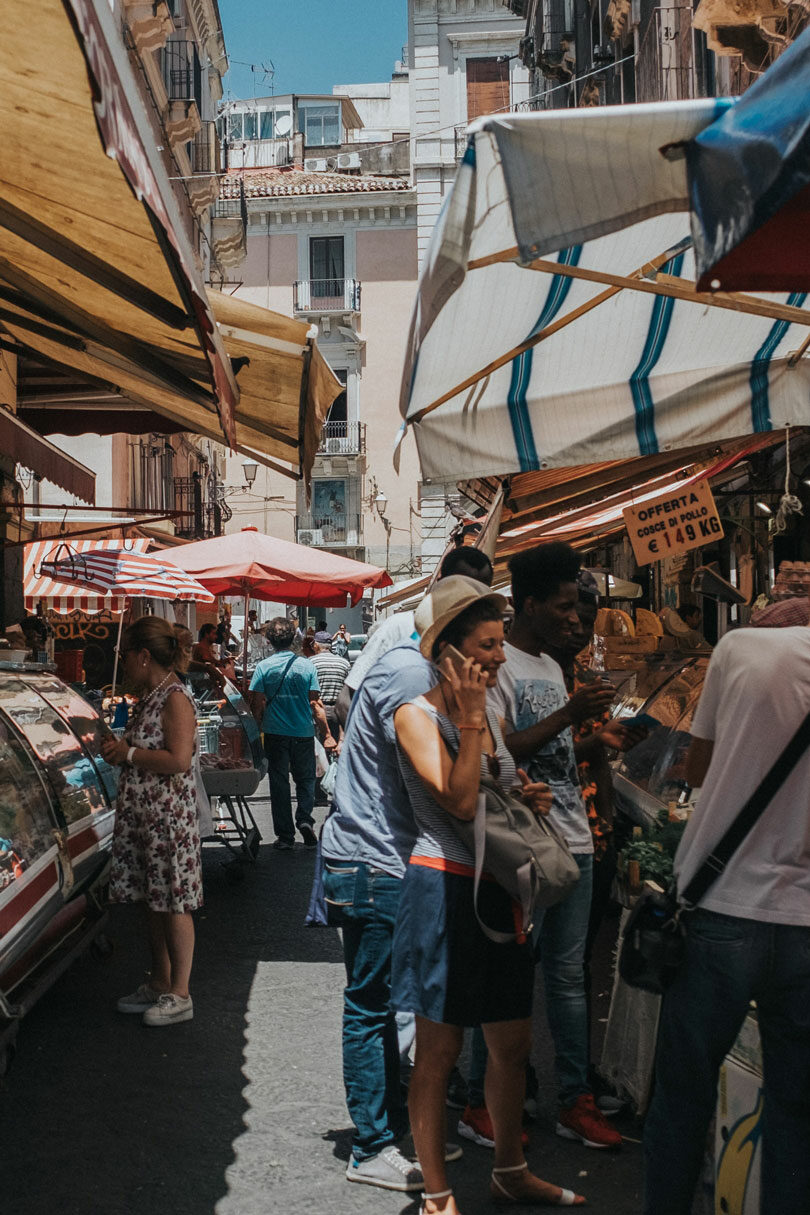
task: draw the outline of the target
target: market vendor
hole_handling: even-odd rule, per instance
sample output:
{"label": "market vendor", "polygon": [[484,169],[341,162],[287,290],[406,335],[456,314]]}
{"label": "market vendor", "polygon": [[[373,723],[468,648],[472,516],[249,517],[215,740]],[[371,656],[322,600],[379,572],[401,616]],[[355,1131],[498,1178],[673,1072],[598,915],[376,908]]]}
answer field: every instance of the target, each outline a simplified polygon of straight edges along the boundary
{"label": "market vendor", "polygon": [[698,649],[706,650],[711,648],[700,630],[702,616],[700,608],[695,603],[684,603],[675,608],[669,608],[664,611],[661,618],[665,633],[675,639],[676,647],[683,652]]}
{"label": "market vendor", "polygon": [[193,636],[190,630],[178,624],[174,627],[181,645],[190,656],[188,660],[187,671],[206,673],[218,687],[223,688],[225,681],[225,676],[213,652],[213,636],[216,632],[216,627],[210,623],[200,629],[197,643],[193,643]]}

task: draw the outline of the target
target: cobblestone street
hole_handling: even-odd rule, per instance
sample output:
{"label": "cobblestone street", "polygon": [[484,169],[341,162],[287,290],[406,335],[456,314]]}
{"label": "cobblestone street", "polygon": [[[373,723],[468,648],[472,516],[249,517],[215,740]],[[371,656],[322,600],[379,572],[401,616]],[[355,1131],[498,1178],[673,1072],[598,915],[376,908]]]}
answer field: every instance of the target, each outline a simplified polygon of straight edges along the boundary
{"label": "cobblestone street", "polygon": [[[338,931],[303,927],[314,856],[299,846],[293,854],[272,851],[268,801],[253,803],[265,839],[256,864],[237,885],[227,880],[218,848],[205,848],[206,907],[198,917],[194,1021],[158,1032],[115,1012],[115,997],[139,983],[145,964],[136,908],[112,908],[110,930],[116,949],[107,963],[85,956],[44,998],[21,1025],[16,1062],[0,1088],[0,1126],[8,1170],[2,1208],[6,1215],[149,1215],[164,1210],[177,1215],[262,1215],[270,1211],[373,1215],[417,1211],[410,1197],[347,1183],[343,1175],[350,1147],[350,1127],[343,1099],[340,1053],[342,958]],[[544,1176],[584,1192],[593,1208],[615,1215],[631,1215],[639,1210],[640,1152],[637,1127],[631,1119],[620,1126],[630,1138],[619,1155],[594,1152],[556,1137],[548,1039],[539,1000],[534,1058],[541,1080],[540,1119],[531,1130],[530,1163]],[[450,1172],[465,1215],[493,1209],[485,1191],[490,1152],[465,1142],[463,1159]]]}

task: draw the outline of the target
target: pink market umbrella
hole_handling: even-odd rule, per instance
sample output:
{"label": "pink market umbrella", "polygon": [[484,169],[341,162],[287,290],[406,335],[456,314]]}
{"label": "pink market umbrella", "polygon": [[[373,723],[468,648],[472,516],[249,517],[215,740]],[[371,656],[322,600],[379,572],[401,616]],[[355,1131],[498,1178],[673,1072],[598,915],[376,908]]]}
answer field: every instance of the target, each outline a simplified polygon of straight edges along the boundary
{"label": "pink market umbrella", "polygon": [[[245,600],[245,618],[247,622],[249,599],[271,600],[291,604],[307,604],[318,607],[345,606],[347,598],[355,605],[367,588],[391,586],[393,581],[385,570],[322,550],[277,539],[259,532],[254,528],[245,528],[240,532],[184,545],[164,554],[165,559],[193,576],[215,594],[241,595]],[[247,677],[247,627],[243,641],[243,685]]]}
{"label": "pink market umbrella", "polygon": [[[79,552],[63,541],[55,550],[52,558],[41,563],[39,574],[57,582],[85,587],[100,595],[158,598],[173,601],[213,603],[215,596],[186,572],[158,557],[128,550],[123,545],[119,548],[100,548]],[[117,680],[118,649],[116,645],[113,676],[113,696]],[[119,646],[123,619],[123,611],[119,621],[118,642]]]}

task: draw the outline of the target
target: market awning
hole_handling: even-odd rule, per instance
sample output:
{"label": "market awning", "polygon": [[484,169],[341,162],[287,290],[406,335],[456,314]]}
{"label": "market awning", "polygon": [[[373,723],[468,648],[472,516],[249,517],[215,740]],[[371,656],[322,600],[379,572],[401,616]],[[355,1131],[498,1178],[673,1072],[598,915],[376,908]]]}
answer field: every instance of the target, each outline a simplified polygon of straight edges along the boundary
{"label": "market awning", "polygon": [[688,194],[682,145],[716,120],[731,102],[712,100],[491,116],[477,121],[432,239],[421,276],[403,379],[401,409],[416,438],[424,476],[442,481],[657,455],[810,421],[810,368],[805,358],[791,358],[810,331],[804,293],[782,298],[696,293],[688,213]]}
{"label": "market awning", "polygon": [[121,35],[120,15],[104,0],[40,0],[36,5],[10,0],[4,7],[0,59],[0,125],[5,133],[0,168],[0,326],[12,344],[122,391],[127,397],[193,430],[235,441],[234,412],[239,392],[207,299],[193,245],[140,97],[139,86]]}
{"label": "market awning", "polygon": [[246,454],[275,457],[293,464],[308,481],[329,407],[343,389],[315,343],[312,326],[232,296],[211,290],[208,298],[231,360],[240,360],[238,375],[241,397],[235,413],[237,447]]}
{"label": "market awning", "polygon": [[0,408],[0,450],[6,456],[43,477],[89,505],[95,505],[95,473],[62,451],[6,409]]}
{"label": "market awning", "polygon": [[[122,540],[76,539],[69,537],[53,537],[29,543],[24,547],[23,572],[23,587],[26,611],[34,611],[40,602],[47,609],[63,614],[75,610],[93,614],[106,610],[120,612],[124,610],[128,598],[124,595],[96,595],[83,591],[74,584],[61,583],[41,574],[40,568],[43,561],[53,560],[59,550],[64,548],[66,538],[70,543],[71,548],[77,555],[96,550],[114,550],[122,548]],[[145,539],[126,540],[127,549],[136,554],[146,554],[153,541]]]}
{"label": "market awning", "polygon": [[685,146],[700,289],[709,290],[714,282],[721,290],[802,291],[810,288],[810,109],[807,102],[810,91],[810,30],[806,30],[744,94],[737,104]]}
{"label": "market awning", "polygon": [[[623,508],[642,499],[703,478],[714,479],[740,474],[738,466],[753,453],[784,441],[784,433],[778,432],[704,447],[623,461],[606,462],[581,467],[522,473],[509,479],[493,558],[495,587],[506,586],[509,581],[507,562],[514,553],[543,542],[564,540],[581,549],[594,548],[624,530]],[[403,609],[417,604],[429,587],[432,575],[398,585],[377,601],[377,607]],[[493,477],[462,483],[464,494],[489,512],[501,491],[501,480]]]}
{"label": "market awning", "polygon": [[[291,476],[301,475],[308,481],[329,407],[343,388],[320,352],[309,324],[212,290],[207,294],[224,346],[237,371],[241,397],[234,413],[236,450]],[[20,361],[19,408],[26,418],[49,434],[171,432],[186,428],[181,421],[170,421],[166,413],[173,408],[164,394],[161,414],[103,382],[101,369],[94,385],[83,383],[52,364],[37,363],[29,357]],[[195,432],[222,440],[215,421],[196,425]],[[291,468],[275,463],[285,461]]]}

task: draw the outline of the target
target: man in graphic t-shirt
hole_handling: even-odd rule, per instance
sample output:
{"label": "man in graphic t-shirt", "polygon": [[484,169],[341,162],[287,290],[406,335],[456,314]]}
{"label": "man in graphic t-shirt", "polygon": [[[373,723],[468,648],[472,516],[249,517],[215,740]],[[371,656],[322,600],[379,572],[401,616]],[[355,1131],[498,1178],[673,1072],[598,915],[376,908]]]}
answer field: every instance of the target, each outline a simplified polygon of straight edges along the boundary
{"label": "man in graphic t-shirt", "polygon": [[542,913],[536,940],[545,981],[547,1015],[555,1046],[555,1061],[560,1105],[556,1133],[594,1148],[620,1148],[622,1138],[597,1108],[588,1081],[588,1025],[584,975],[584,957],[590,913],[593,865],[593,841],[581,790],[571,726],[598,715],[612,702],[612,687],[599,679],[569,697],[560,665],[546,651],[562,651],[579,622],[577,616],[579,557],[568,544],[552,543],[521,553],[510,561],[515,618],[505,648],[507,659],[490,694],[492,705],[506,722],[506,744],[531,781],[547,781],[554,795],[551,818],[568,843],[580,869],[580,881],[567,899]]}
{"label": "man in graphic t-shirt", "polygon": [[[738,1210],[731,1189],[742,1195],[747,1175],[743,1148],[753,1153],[761,1141],[761,1190],[758,1209],[766,1215],[810,1215],[810,749],[805,751],[693,911],[686,915],[687,947],[684,963],[664,998],[659,1029],[654,1097],[645,1125],[645,1215],[689,1215],[702,1164],[707,1131],[715,1107],[719,1069],[755,999],[763,1059],[762,1092],[752,1097],[746,1135],[730,1135],[717,1171],[717,1209]],[[722,638],[713,653],[691,729],[692,739],[686,759],[686,779],[701,791],[674,860],[678,889],[684,891],[796,732],[810,709],[810,628],[806,626],[741,629]]]}

